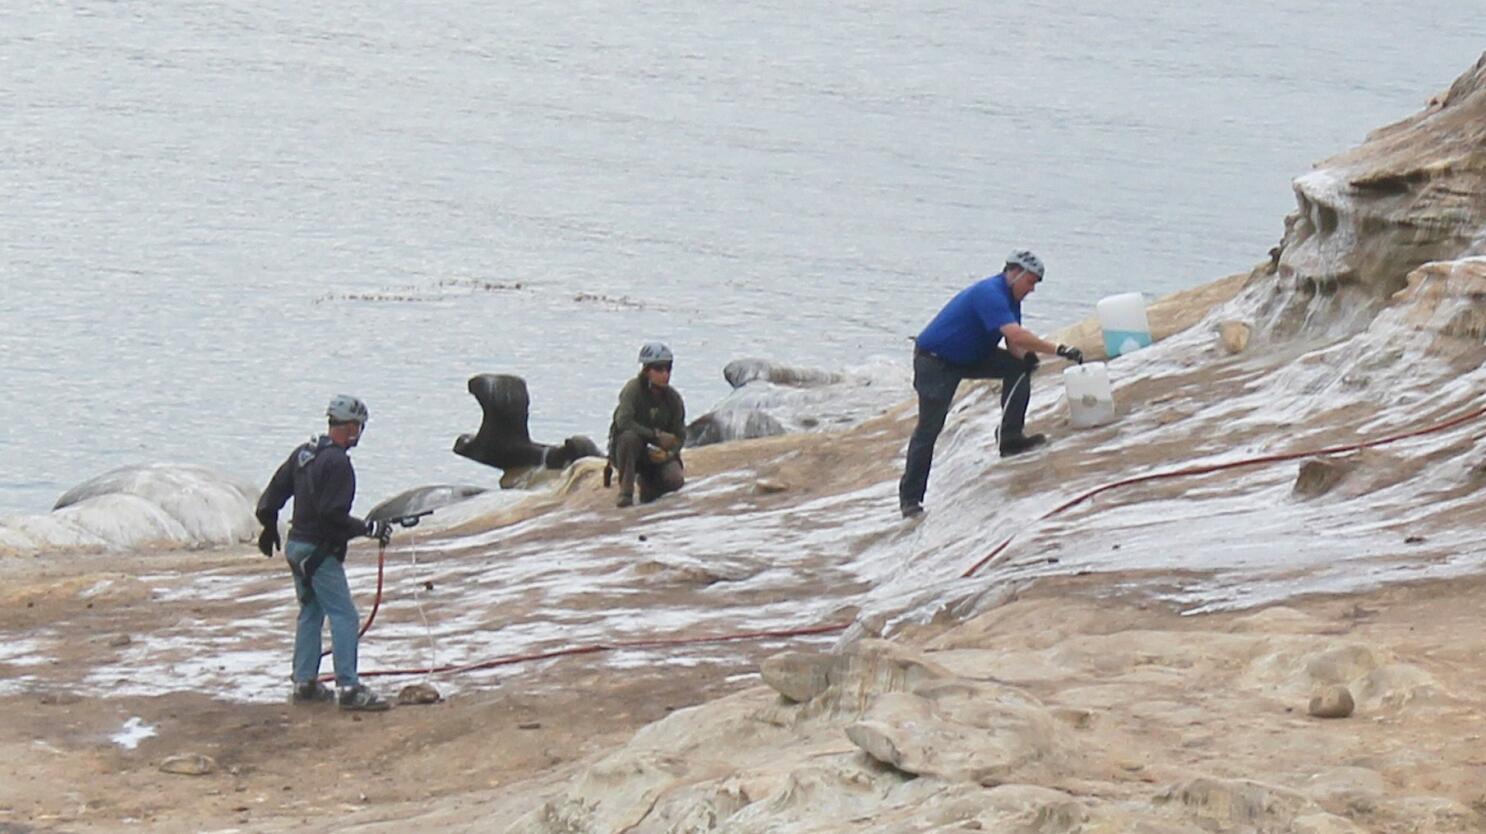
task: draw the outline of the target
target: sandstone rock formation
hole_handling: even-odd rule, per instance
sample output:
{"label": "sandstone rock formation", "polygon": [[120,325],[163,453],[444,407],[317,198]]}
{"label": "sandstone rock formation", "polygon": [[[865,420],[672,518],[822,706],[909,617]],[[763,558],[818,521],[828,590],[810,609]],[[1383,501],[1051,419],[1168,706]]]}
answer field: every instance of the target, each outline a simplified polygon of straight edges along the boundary
{"label": "sandstone rock formation", "polygon": [[1246,293],[1262,323],[1259,328],[1271,340],[1340,327],[1351,331],[1365,325],[1393,294],[1404,287],[1408,274],[1426,263],[1486,254],[1486,81],[1485,56],[1420,113],[1373,132],[1361,146],[1326,160],[1293,182],[1299,208],[1286,219],[1284,236],[1270,263],[1255,270]]}

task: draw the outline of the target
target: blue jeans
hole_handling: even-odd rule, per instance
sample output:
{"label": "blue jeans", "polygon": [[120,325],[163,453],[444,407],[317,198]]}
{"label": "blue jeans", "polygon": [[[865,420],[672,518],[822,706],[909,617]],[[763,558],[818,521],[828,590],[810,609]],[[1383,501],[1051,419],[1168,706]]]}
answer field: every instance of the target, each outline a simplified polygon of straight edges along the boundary
{"label": "blue jeans", "polygon": [[[357,685],[357,656],[359,621],[342,562],[327,552],[311,579],[313,598],[307,603],[301,601],[295,639],[292,676],[295,683],[314,681],[318,677],[322,648],[322,629],[326,616],[330,621],[333,661],[336,683],[340,688]],[[289,539],[285,547],[286,558],[300,568],[321,546]],[[299,573],[294,575],[297,598],[302,600],[305,594]]]}

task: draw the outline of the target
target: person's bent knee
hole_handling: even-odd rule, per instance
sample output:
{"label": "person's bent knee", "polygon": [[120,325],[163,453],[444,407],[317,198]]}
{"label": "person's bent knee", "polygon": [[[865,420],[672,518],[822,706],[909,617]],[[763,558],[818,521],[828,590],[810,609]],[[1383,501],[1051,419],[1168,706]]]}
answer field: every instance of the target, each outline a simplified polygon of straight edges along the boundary
{"label": "person's bent knee", "polygon": [[635,459],[644,448],[645,440],[635,431],[625,431],[616,435],[614,443],[614,455],[617,464]]}
{"label": "person's bent knee", "polygon": [[663,467],[658,478],[661,491],[666,493],[679,491],[685,484],[684,472],[680,464],[672,462]]}

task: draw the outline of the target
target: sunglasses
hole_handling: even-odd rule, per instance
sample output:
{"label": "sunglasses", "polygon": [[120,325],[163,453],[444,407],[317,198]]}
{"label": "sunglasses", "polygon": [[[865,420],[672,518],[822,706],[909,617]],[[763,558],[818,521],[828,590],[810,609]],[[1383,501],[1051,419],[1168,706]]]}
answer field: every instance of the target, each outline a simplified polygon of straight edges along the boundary
{"label": "sunglasses", "polygon": [[658,371],[668,373],[670,373],[672,369],[672,363],[655,363],[644,366],[647,371]]}

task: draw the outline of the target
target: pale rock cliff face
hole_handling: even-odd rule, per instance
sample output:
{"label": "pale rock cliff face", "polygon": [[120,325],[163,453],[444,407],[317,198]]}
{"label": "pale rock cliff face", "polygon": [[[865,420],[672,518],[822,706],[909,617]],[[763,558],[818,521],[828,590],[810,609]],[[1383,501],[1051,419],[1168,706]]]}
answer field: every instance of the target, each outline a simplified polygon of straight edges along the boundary
{"label": "pale rock cliff face", "polygon": [[1294,180],[1298,209],[1287,218],[1284,236],[1269,263],[1254,271],[1247,296],[1258,303],[1256,315],[1270,339],[1283,339],[1299,333],[1362,327],[1392,294],[1403,287],[1407,274],[1424,263],[1486,253],[1486,60],[1486,55],[1419,114],[1373,132],[1361,146],[1319,163],[1314,171]]}

